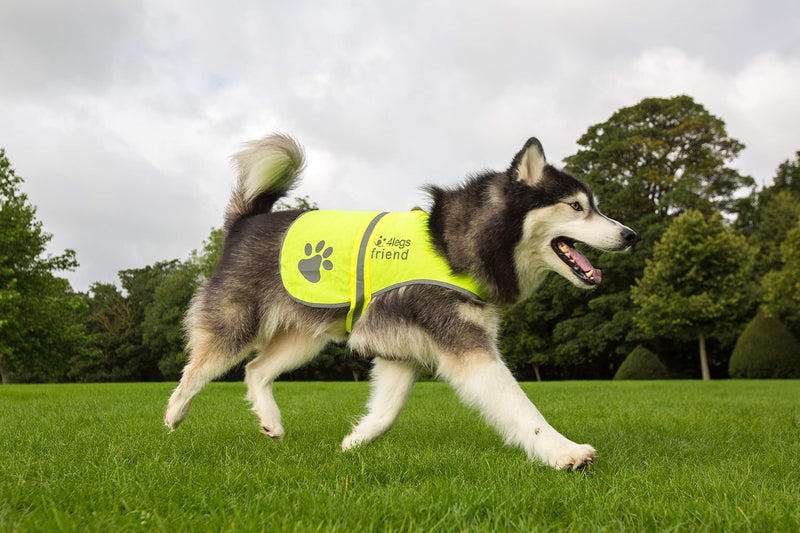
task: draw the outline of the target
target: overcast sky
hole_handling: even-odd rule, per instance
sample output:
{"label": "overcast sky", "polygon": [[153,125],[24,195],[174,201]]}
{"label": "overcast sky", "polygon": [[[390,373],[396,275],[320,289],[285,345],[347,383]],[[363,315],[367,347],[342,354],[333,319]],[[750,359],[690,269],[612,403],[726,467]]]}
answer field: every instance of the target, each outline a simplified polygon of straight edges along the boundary
{"label": "overcast sky", "polygon": [[734,165],[762,182],[771,180],[777,167],[800,147],[800,1],[621,1],[547,2],[525,1],[359,1],[147,2],[99,0],[3,0],[0,4],[0,141],[52,239],[52,251],[74,248],[81,266],[67,276],[77,290],[86,290],[93,281],[115,282],[117,271],[188,256],[221,221],[234,176],[228,160],[243,142],[277,130],[293,135],[307,148],[308,168],[298,195],[308,195],[324,209],[406,210],[425,200],[418,187],[426,183],[454,183],[473,170],[502,169],[530,135],[539,137],[551,162],[558,165],[578,148],[575,142],[587,128],[645,97],[689,94],[726,122],[729,133],[747,146]]}

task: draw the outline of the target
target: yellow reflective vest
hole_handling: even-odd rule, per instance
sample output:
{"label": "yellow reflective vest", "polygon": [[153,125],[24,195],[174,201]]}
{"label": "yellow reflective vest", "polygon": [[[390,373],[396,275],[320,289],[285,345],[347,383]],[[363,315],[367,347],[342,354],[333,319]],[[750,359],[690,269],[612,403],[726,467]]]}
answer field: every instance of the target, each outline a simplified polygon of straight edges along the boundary
{"label": "yellow reflective vest", "polygon": [[481,300],[481,289],[470,275],[454,274],[443,257],[436,252],[431,242],[428,230],[428,214],[420,210],[402,213],[319,210],[304,213],[293,222],[284,236],[280,254],[280,272],[283,285],[292,299],[307,306],[327,308],[349,307],[345,330],[350,331],[373,297],[390,290],[408,285],[423,284],[443,286]]}

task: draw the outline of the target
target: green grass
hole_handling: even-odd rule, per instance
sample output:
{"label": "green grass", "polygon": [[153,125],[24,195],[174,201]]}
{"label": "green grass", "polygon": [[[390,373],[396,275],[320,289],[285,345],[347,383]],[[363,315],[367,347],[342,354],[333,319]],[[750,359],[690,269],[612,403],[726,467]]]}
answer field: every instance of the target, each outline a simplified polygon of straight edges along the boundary
{"label": "green grass", "polygon": [[0,531],[223,531],[406,530],[429,531],[480,530],[693,530],[798,531],[800,520],[800,381],[654,382],[574,382],[523,384],[527,393],[554,426],[575,441],[592,443],[600,452],[595,464],[589,471],[557,472],[526,460],[521,451],[505,447],[474,413],[461,406],[448,386],[437,383],[419,383],[394,429],[372,445],[345,455],[337,449],[354,416],[362,412],[369,388],[363,383],[278,383],[274,394],[282,408],[287,437],[280,443],[258,434],[256,417],[248,411],[242,383],[213,383],[196,398],[192,414],[176,432],[169,434],[160,419],[173,384],[25,385],[0,387]]}

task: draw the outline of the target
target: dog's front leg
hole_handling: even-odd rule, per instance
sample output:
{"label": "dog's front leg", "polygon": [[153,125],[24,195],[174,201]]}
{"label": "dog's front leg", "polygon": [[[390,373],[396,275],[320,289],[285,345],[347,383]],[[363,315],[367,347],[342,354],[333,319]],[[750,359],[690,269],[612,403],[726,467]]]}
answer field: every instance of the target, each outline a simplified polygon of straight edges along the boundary
{"label": "dog's front leg", "polygon": [[453,385],[460,397],[469,405],[476,407],[490,424],[503,436],[507,443],[521,446],[531,459],[536,459],[556,469],[570,468],[575,469],[590,464],[595,456],[595,449],[587,444],[577,444],[558,433],[545,419],[525,394],[497,353],[479,351],[461,355],[441,354],[437,374]]}

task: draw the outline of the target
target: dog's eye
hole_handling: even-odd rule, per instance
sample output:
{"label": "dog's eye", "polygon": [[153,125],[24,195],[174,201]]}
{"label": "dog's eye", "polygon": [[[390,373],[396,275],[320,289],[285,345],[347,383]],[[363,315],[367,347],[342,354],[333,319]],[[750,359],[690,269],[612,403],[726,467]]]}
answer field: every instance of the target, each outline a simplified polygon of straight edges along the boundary
{"label": "dog's eye", "polygon": [[583,208],[580,203],[576,201],[569,204],[569,206],[575,210],[576,211],[581,211],[584,209]]}

